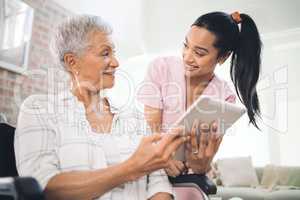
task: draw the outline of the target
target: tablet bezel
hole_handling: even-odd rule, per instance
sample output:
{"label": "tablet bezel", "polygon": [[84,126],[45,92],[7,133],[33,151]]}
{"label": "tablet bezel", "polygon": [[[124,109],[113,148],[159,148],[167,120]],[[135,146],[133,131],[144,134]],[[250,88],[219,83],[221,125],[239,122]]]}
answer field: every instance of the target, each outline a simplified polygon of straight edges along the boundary
{"label": "tablet bezel", "polygon": [[[219,128],[219,134],[225,134],[226,130],[232,126],[246,111],[244,107],[231,103],[224,101],[219,100],[212,97],[206,96],[200,96],[187,110],[174,124],[173,126],[185,126],[186,133],[189,133],[195,119],[195,115],[201,115],[197,119],[202,123],[206,123],[210,124],[214,121],[218,122]],[[175,152],[174,159],[178,160],[185,161],[185,145],[183,145]],[[210,108],[205,110],[202,108],[206,106]],[[199,136],[197,133],[197,140],[200,141]]]}

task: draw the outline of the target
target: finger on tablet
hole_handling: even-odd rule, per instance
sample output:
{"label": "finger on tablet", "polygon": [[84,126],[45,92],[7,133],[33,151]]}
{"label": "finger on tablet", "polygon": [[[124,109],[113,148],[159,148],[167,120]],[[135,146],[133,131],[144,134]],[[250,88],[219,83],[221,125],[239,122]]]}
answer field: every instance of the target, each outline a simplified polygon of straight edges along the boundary
{"label": "finger on tablet", "polygon": [[206,148],[208,144],[208,140],[209,128],[208,124],[204,123],[200,124],[200,133],[201,131],[200,139],[199,152],[200,150],[199,154],[200,153],[199,155],[202,157],[204,157]]}
{"label": "finger on tablet", "polygon": [[201,123],[200,126],[200,131],[205,132],[209,132],[209,125],[206,123]]}
{"label": "finger on tablet", "polygon": [[209,140],[209,144],[208,145],[211,149],[215,149],[216,148],[218,139],[216,131],[217,131],[217,125],[215,121],[213,121],[210,126]]}
{"label": "finger on tablet", "polygon": [[214,121],[212,122],[210,128],[211,126],[211,132],[217,133],[218,129],[218,125],[216,121]]}
{"label": "finger on tablet", "polygon": [[196,119],[193,123],[193,124],[190,136],[191,137],[190,141],[191,147],[192,148],[191,151],[193,152],[197,152],[198,150],[197,135],[196,133],[198,128],[198,122]]}
{"label": "finger on tablet", "polygon": [[200,131],[203,133],[204,133],[206,144],[207,146],[208,144],[210,133],[210,128],[209,124],[205,123],[202,123],[200,127]]}

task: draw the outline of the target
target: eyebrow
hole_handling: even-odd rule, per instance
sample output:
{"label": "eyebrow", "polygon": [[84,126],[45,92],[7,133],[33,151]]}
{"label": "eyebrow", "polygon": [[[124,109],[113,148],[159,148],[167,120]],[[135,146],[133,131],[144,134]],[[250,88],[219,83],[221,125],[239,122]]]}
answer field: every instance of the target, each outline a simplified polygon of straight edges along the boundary
{"label": "eyebrow", "polygon": [[113,50],[115,49],[115,45],[113,44],[104,44],[98,47],[102,49],[103,48],[109,48]]}
{"label": "eyebrow", "polygon": [[[209,53],[208,49],[207,49],[203,47],[197,46],[193,47],[198,50],[201,50],[206,52]],[[185,37],[186,44],[187,43],[189,43],[187,37]]]}

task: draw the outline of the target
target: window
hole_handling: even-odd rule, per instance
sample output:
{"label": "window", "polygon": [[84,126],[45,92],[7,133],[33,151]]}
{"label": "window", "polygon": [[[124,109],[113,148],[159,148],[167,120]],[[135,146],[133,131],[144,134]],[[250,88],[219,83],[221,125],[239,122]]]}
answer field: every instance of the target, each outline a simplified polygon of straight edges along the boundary
{"label": "window", "polygon": [[20,73],[25,72],[26,68],[27,68],[28,54],[30,42],[32,26],[33,18],[33,9],[23,2],[19,0],[0,0],[0,67]]}

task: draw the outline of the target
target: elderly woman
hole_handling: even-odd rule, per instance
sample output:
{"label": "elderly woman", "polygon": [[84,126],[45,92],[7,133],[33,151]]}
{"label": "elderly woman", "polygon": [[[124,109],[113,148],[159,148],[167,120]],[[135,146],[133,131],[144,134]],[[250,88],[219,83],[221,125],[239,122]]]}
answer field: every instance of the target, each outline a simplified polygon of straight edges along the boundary
{"label": "elderly woman", "polygon": [[81,199],[108,199],[112,200],[121,199],[135,200],[148,199],[172,199],[172,188],[163,170],[173,152],[186,141],[181,128],[174,129],[164,136],[157,134],[145,136],[145,124],[135,112],[120,113],[112,107],[108,99],[100,95],[102,90],[113,87],[114,83],[114,74],[118,64],[114,54],[114,45],[110,39],[111,29],[99,18],[95,16],[77,16],[67,20],[58,27],[53,42],[53,48],[57,58],[70,76],[70,90],[57,95],[37,95],[27,98],[22,105],[19,116],[15,139],[15,148],[18,172],[22,176],[34,176],[42,186],[48,199]]}

